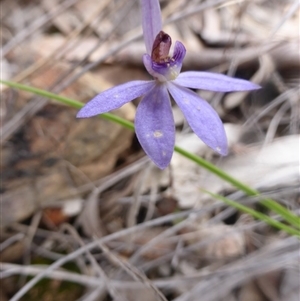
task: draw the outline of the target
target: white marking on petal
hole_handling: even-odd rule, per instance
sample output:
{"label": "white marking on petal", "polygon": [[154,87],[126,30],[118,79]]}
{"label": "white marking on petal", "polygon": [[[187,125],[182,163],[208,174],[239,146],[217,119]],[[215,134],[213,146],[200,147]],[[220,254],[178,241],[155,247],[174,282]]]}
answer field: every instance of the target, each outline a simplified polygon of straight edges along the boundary
{"label": "white marking on petal", "polygon": [[158,130],[157,130],[153,132],[153,134],[155,138],[159,138],[163,136],[163,135],[162,131]]}
{"label": "white marking on petal", "polygon": [[189,104],[189,99],[188,99],[184,97],[183,99],[184,103]]}
{"label": "white marking on petal", "polygon": [[218,145],[218,147],[216,147],[216,151],[220,153],[221,153],[221,149]]}
{"label": "white marking on petal", "polygon": [[119,96],[120,95],[116,94],[112,97],[117,98],[119,98]]}

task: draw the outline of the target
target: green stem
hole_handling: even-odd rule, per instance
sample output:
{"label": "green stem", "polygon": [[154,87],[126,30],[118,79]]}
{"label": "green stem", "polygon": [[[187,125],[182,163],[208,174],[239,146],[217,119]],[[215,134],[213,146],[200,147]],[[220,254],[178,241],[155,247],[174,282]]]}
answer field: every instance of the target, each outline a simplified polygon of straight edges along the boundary
{"label": "green stem", "polygon": [[[216,175],[232,185],[242,191],[249,196],[261,197],[258,191],[237,180],[237,179],[231,176],[211,163],[200,157],[182,149],[176,146],[175,147],[175,151],[176,151],[187,158],[208,170],[212,173]],[[288,221],[296,227],[300,228],[300,221],[299,217],[295,215],[287,209],[282,206],[274,200],[268,198],[260,199],[260,203],[269,209],[279,214]]]}
{"label": "green stem", "polygon": [[[258,191],[239,181],[214,165],[206,160],[183,149],[175,145],[175,151],[187,158],[193,161],[197,164],[202,167],[231,184],[235,187],[242,191],[249,196],[261,197]],[[17,83],[8,81],[0,80],[0,83],[4,84],[8,86],[33,93],[47,98],[52,99],[64,104],[78,109],[82,108],[84,104],[78,101],[62,96],[57,95],[53,93],[40,89]],[[284,207],[275,201],[269,198],[265,198],[260,200],[261,204],[280,215],[291,224],[296,227],[300,228],[300,218]],[[115,115],[110,113],[106,113],[99,116],[101,117],[119,124],[131,130],[134,130],[134,126],[133,123]]]}
{"label": "green stem", "polygon": [[210,191],[202,190],[206,193],[213,197],[222,201],[230,206],[235,208],[248,214],[259,220],[264,221],[268,224],[280,230],[283,230],[288,233],[292,235],[294,235],[300,237],[300,231],[290,227],[266,215],[252,209],[237,202],[231,200],[227,198],[220,195],[209,192]]}

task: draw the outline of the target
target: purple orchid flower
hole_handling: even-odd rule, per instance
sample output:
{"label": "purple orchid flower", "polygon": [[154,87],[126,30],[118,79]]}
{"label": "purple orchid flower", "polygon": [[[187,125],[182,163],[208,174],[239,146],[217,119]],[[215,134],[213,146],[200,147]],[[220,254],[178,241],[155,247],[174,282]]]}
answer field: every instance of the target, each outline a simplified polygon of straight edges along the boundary
{"label": "purple orchid flower", "polygon": [[222,74],[192,71],[180,73],[186,50],[181,42],[176,41],[172,57],[168,54],[172,43],[170,36],[162,31],[162,24],[159,0],[141,0],[143,34],[147,53],[143,57],[143,62],[149,74],[153,76],[154,80],[148,81],[132,81],[109,89],[99,94],[86,104],[77,114],[77,118],[86,118],[107,112],[116,109],[138,97],[143,96],[136,113],[135,122],[136,135],[144,151],[159,168],[164,169],[169,165],[174,150],[175,140],[175,127],[169,93],[182,111],[191,128],[204,143],[221,155],[227,155],[227,139],[222,122],[215,110],[204,100],[188,88],[208,90],[222,92],[254,90],[261,87],[246,80],[231,78]]}

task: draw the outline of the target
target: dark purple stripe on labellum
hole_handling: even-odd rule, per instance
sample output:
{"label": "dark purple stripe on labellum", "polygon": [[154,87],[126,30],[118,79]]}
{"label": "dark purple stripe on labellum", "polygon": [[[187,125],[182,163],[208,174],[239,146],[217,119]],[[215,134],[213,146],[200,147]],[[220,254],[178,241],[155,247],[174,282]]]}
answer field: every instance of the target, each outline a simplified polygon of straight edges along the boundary
{"label": "dark purple stripe on labellum", "polygon": [[156,37],[154,41],[152,49],[151,58],[154,62],[161,63],[159,62],[164,62],[169,59],[169,53],[172,42],[171,38],[169,35],[162,31],[160,31]]}

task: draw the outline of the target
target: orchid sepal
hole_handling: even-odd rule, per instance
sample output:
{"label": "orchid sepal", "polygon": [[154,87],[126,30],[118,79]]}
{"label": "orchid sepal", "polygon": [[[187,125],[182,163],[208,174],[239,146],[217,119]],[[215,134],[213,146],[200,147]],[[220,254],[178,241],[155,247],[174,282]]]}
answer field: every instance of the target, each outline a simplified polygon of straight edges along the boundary
{"label": "orchid sepal", "polygon": [[225,156],[228,152],[227,138],[222,121],[210,104],[188,88],[208,90],[217,92],[248,91],[259,89],[260,85],[241,79],[237,79],[221,74],[205,72],[189,71],[180,73],[186,52],[184,45],[178,40],[175,44],[173,55],[169,54],[172,42],[171,38],[167,33],[163,32],[159,2],[158,0],[140,0],[142,13],[142,22],[146,52],[143,56],[143,62],[147,71],[155,79],[150,81],[134,81],[112,88],[101,93],[91,100],[78,112],[77,117],[86,118],[113,110],[138,97],[144,96],[138,106],[135,121],[136,134],[141,146],[157,167],[164,170],[169,164],[173,154],[175,139],[175,127],[169,93],[171,95],[185,116],[191,128],[202,141],[220,155]]}

